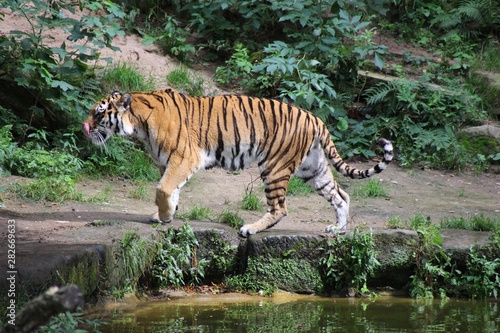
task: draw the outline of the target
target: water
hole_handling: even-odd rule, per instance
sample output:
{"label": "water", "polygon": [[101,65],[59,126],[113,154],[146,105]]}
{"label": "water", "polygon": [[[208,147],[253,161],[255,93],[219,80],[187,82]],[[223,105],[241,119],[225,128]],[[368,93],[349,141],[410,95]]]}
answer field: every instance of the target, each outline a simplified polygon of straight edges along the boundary
{"label": "water", "polygon": [[103,332],[113,333],[162,332],[192,332],[215,333],[236,332],[240,333],[279,332],[441,332],[450,332],[492,333],[500,330],[500,301],[432,300],[415,300],[404,298],[382,297],[375,299],[352,299],[324,298],[309,296],[268,298],[252,297],[241,295],[216,295],[214,296],[196,296],[174,300],[140,302],[123,307],[119,306],[107,310],[110,316],[106,318],[111,324],[102,328]]}

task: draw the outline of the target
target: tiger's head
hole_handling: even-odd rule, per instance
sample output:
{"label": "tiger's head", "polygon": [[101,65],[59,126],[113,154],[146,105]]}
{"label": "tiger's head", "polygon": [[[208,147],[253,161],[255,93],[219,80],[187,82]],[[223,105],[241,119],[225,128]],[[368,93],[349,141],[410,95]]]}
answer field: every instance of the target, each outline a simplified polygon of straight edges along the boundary
{"label": "tiger's head", "polygon": [[123,94],[119,91],[115,91],[91,107],[90,113],[86,120],[82,123],[82,128],[85,135],[91,139],[94,144],[99,145],[104,145],[109,138],[114,134],[123,136],[132,134],[134,130],[133,127],[128,118],[130,107],[133,99],[131,95],[127,93]]}

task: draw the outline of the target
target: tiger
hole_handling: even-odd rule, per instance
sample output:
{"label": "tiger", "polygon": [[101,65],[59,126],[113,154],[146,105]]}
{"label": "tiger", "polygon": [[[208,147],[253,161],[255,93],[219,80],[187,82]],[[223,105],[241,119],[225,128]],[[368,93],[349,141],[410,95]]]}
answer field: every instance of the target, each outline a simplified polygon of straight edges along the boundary
{"label": "tiger", "polygon": [[134,136],[143,141],[145,147],[160,170],[161,178],[156,188],[155,203],[158,209],[148,220],[155,223],[171,223],[177,209],[181,188],[198,170],[219,167],[231,170],[241,170],[256,162],[265,188],[267,210],[259,220],[241,227],[238,233],[243,237],[258,233],[274,226],[287,215],[286,195],[290,178],[294,175],[301,179],[327,200],[336,212],[336,224],[328,225],[325,232],[345,235],[349,212],[350,197],[334,179],[329,164],[344,176],[354,179],[367,178],[384,171],[393,158],[393,147],[390,141],[382,138],[378,141],[384,151],[383,159],[370,169],[362,170],[349,165],[340,157],[325,123],[310,112],[284,101],[239,95],[221,95],[202,97],[193,97],[170,88],[159,91],[122,93],[116,90],[91,107],[89,115],[82,124],[83,133],[96,145],[104,145],[112,135],[125,136]]}

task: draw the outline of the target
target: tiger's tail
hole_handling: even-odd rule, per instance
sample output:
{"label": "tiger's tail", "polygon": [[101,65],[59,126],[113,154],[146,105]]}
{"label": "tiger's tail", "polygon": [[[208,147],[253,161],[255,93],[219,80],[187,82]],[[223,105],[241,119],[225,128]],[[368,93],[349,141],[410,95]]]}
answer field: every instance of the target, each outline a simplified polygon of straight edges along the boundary
{"label": "tiger's tail", "polygon": [[331,165],[340,173],[345,176],[354,179],[361,179],[370,177],[383,171],[393,159],[393,147],[391,142],[383,138],[378,139],[379,145],[383,148],[384,152],[383,159],[373,167],[368,169],[363,170],[352,167],[345,162],[343,160],[338,153],[328,131],[325,129],[326,134],[323,134],[322,141],[324,151],[329,160]]}

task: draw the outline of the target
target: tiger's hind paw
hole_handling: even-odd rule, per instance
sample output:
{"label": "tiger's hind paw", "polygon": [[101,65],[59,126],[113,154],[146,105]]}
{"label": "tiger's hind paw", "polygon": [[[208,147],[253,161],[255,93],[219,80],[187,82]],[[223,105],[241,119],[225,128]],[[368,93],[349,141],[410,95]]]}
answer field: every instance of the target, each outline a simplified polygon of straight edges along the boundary
{"label": "tiger's hind paw", "polygon": [[337,225],[333,224],[328,226],[327,227],[325,231],[327,233],[339,235],[344,235],[346,234],[346,230],[344,226],[344,228],[342,228]]}

